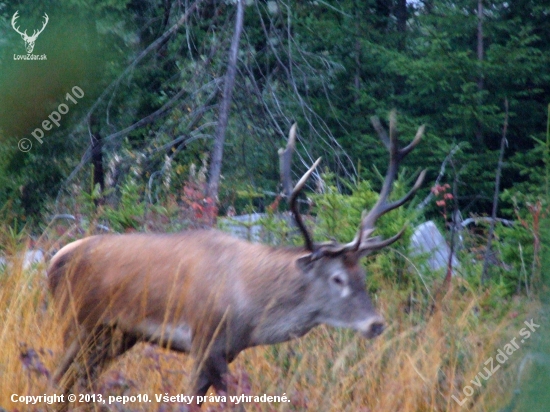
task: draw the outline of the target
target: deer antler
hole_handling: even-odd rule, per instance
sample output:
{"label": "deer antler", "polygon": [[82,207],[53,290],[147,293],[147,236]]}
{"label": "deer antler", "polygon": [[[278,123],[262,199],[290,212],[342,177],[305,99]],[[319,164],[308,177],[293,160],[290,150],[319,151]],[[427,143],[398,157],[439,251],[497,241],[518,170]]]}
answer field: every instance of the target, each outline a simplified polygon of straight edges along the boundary
{"label": "deer antler", "polygon": [[426,170],[423,170],[418,177],[414,185],[408,193],[400,199],[392,202],[388,202],[388,198],[391,193],[400,163],[416,146],[420,141],[423,135],[425,127],[420,126],[412,142],[404,148],[399,148],[396,123],[396,114],[393,110],[390,114],[390,121],[389,138],[377,117],[373,117],[371,121],[379,136],[389,150],[390,154],[390,158],[387,173],[377,202],[368,213],[362,219],[359,231],[356,237],[354,247],[360,252],[372,251],[380,249],[398,240],[404,231],[404,228],[396,235],[388,239],[381,241],[375,238],[367,238],[375,230],[375,222],[384,214],[402,205],[413,197],[422,184],[426,174]]}
{"label": "deer antler", "polygon": [[303,221],[297,203],[297,199],[306,182],[320,162],[322,158],[318,158],[316,161],[302,177],[293,189],[290,169],[291,161],[291,157],[295,147],[296,129],[298,124],[294,123],[290,130],[287,145],[285,149],[279,149],[280,165],[281,178],[283,186],[283,192],[289,199],[289,207],[294,217],[296,223],[304,238],[306,249],[313,252],[315,247],[312,238]]}
{"label": "deer antler", "polygon": [[398,143],[395,111],[390,112],[390,131],[389,136],[381,124],[377,117],[372,117],[371,121],[380,138],[386,147],[389,149],[390,155],[389,165],[381,191],[378,200],[371,210],[363,217],[358,231],[354,239],[350,243],[344,244],[327,243],[323,245],[319,245],[320,249],[319,254],[326,255],[334,255],[349,252],[356,252],[360,254],[364,254],[381,249],[393,243],[399,239],[404,232],[405,228],[390,238],[383,240],[378,237],[369,237],[375,230],[375,223],[380,216],[402,205],[415,195],[416,192],[422,184],[427,170],[422,171],[412,189],[403,198],[389,203],[388,198],[391,193],[399,165],[403,159],[419,142],[424,132],[425,126],[419,127],[415,137],[411,143],[405,147],[400,149]]}
{"label": "deer antler", "polygon": [[390,202],[388,199],[391,193],[400,163],[416,146],[420,141],[423,135],[425,127],[420,126],[412,142],[403,148],[399,148],[396,123],[396,114],[394,110],[390,114],[390,121],[389,136],[376,116],[370,119],[380,138],[390,153],[389,165],[378,200],[369,212],[363,216],[358,232],[352,242],[345,244],[331,242],[315,245],[302,219],[297,206],[297,197],[308,179],[321,160],[320,157],[303,176],[291,192],[290,162],[295,143],[296,123],[291,127],[287,146],[285,150],[279,149],[281,173],[285,195],[289,196],[289,206],[294,216],[296,222],[305,239],[306,248],[312,252],[316,252],[316,258],[350,252],[356,252],[361,255],[384,248],[398,240],[404,232],[405,228],[392,237],[383,240],[379,237],[369,237],[375,230],[375,223],[384,214],[399,207],[412,198],[422,184],[426,174],[426,170],[422,171],[410,191],[400,199]]}

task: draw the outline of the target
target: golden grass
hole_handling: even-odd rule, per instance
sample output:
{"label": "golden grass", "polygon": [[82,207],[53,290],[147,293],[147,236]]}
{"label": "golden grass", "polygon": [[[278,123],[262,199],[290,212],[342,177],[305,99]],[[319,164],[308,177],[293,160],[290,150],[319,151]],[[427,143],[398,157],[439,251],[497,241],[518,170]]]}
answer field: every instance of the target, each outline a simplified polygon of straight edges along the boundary
{"label": "golden grass", "polygon": [[[430,311],[430,305],[405,311],[403,293],[395,290],[392,285],[385,285],[377,296],[377,305],[391,326],[382,336],[372,341],[363,340],[353,332],[320,327],[301,339],[275,346],[254,348],[243,352],[231,366],[233,393],[251,395],[288,395],[291,403],[247,403],[244,410],[259,411],[401,411],[492,411],[505,404],[511,395],[507,389],[512,374],[501,367],[461,408],[450,396],[463,399],[462,389],[484,367],[483,363],[512,337],[517,335],[521,316],[491,316],[482,309],[487,295],[474,293],[463,280],[455,279],[450,290],[440,298],[440,304]],[[42,403],[31,407],[11,402],[11,395],[50,395],[60,392],[49,384],[48,373],[52,373],[62,353],[60,326],[52,313],[43,266],[23,272],[20,259],[10,258],[8,266],[0,278],[0,406],[8,410],[52,410],[52,406]],[[116,410],[135,411],[181,410],[182,404],[159,405],[154,398],[155,394],[185,395],[191,363],[187,357],[146,344],[140,344],[111,365],[98,382],[97,392],[105,396],[147,394],[153,402],[128,404],[123,407],[79,404],[77,410]],[[539,303],[514,301],[505,312],[525,312],[535,310]],[[232,410],[230,406],[205,403],[203,410]],[[513,366],[522,356],[518,356],[504,366]]]}

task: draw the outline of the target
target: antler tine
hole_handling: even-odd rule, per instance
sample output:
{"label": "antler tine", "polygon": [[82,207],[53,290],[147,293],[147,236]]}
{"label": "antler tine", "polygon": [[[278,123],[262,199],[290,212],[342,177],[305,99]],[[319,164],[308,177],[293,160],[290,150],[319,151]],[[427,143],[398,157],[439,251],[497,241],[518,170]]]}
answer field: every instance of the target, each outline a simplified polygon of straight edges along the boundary
{"label": "antler tine", "polygon": [[293,215],[296,223],[304,238],[306,249],[312,252],[314,251],[314,244],[312,238],[303,221],[297,203],[297,199],[306,182],[320,162],[322,158],[318,158],[316,161],[302,177],[293,189],[292,187],[291,168],[291,160],[292,154],[295,148],[297,123],[294,123],[289,132],[289,136],[286,148],[278,151],[280,162],[280,171],[283,188],[283,192],[289,200],[289,208]]}
{"label": "antler tine", "polygon": [[29,37],[35,39],[40,35],[45,28],[49,20],[48,14],[44,13],[44,17],[43,15],[44,20],[42,28],[38,30],[33,30],[33,35]]}
{"label": "antler tine", "polygon": [[403,227],[397,234],[387,239],[381,240],[379,236],[372,238],[366,238],[364,242],[363,241],[361,245],[360,250],[370,253],[381,249],[390,245],[399,240],[405,231],[406,227]]}
{"label": "antler tine", "polygon": [[372,116],[371,118],[371,122],[373,126],[377,132],[380,138],[388,150],[390,147],[390,142],[389,138],[378,117],[376,116]]}
{"label": "antler tine", "polygon": [[318,158],[316,161],[302,177],[299,181],[294,188],[290,197],[289,203],[289,207],[293,215],[297,225],[302,233],[305,241],[306,249],[312,252],[314,251],[314,246],[312,238],[304,223],[298,208],[297,203],[297,198],[299,194],[303,188],[305,184],[308,179],[320,162],[322,158]]}
{"label": "antler tine", "polygon": [[44,30],[46,26],[49,21],[49,18],[47,14],[45,12],[44,14],[44,20],[42,28],[40,29],[36,35],[37,36]]}
{"label": "antler tine", "polygon": [[376,250],[395,242],[402,234],[404,229],[396,235],[386,240],[374,243],[367,241],[368,236],[375,227],[375,222],[384,214],[402,205],[415,195],[416,192],[421,186],[426,174],[426,170],[423,170],[418,177],[414,185],[408,193],[400,199],[392,202],[388,202],[388,198],[391,193],[400,162],[419,142],[423,135],[424,129],[424,125],[419,128],[412,142],[403,149],[399,149],[397,134],[396,117],[395,110],[390,113],[390,127],[389,140],[384,129],[377,118],[372,119],[373,126],[377,131],[381,139],[389,149],[390,155],[388,168],[378,200],[371,210],[363,217],[360,225],[359,232],[354,239],[356,250]]}
{"label": "antler tine", "polygon": [[408,193],[400,199],[391,203],[387,204],[388,211],[392,210],[402,205],[412,198],[419,188],[421,187],[427,171],[428,170],[424,169],[420,173],[415,183]]}
{"label": "antler tine", "polygon": [[420,141],[423,136],[425,129],[425,125],[421,125],[418,129],[416,134],[415,137],[411,143],[399,151],[402,158],[406,156],[409,152],[413,150]]}
{"label": "antler tine", "polygon": [[390,155],[388,168],[378,200],[374,206],[362,220],[361,225],[361,232],[369,228],[373,228],[376,220],[386,212],[391,210],[387,208],[387,200],[391,192],[394,180],[395,180],[400,159],[398,148],[397,136],[396,129],[394,111],[390,116],[390,129],[389,140],[387,145],[389,149]]}

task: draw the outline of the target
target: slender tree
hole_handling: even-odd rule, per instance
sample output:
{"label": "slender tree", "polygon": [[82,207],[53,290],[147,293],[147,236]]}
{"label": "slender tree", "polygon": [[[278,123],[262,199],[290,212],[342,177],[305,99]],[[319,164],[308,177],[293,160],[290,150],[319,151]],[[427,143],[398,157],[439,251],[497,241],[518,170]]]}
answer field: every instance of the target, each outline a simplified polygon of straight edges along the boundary
{"label": "slender tree", "polygon": [[237,11],[235,19],[235,28],[230,48],[228,65],[225,77],[222,99],[220,106],[214,145],[211,156],[207,194],[211,198],[217,200],[223,156],[225,137],[232,98],[233,89],[237,68],[237,63],[240,40],[243,27],[244,13],[244,9],[243,0],[236,0],[237,4]]}
{"label": "slender tree", "polygon": [[[483,23],[483,12],[484,14],[483,0],[478,0],[477,7],[477,56],[479,68],[478,69],[478,74],[477,87],[480,100],[478,106],[481,106],[482,103],[481,98],[481,93],[484,88],[484,75],[482,66],[484,58],[484,46]],[[483,140],[483,130],[482,132],[483,125],[481,121],[478,116],[477,123],[475,133],[478,141],[480,144]]]}
{"label": "slender tree", "polygon": [[482,284],[486,284],[489,278],[489,274],[488,270],[491,253],[492,242],[494,234],[494,229],[496,221],[496,217],[498,208],[498,202],[500,191],[501,176],[503,165],[504,153],[507,142],[508,118],[509,116],[508,99],[505,99],[505,116],[500,147],[499,157],[498,162],[495,180],[495,184],[492,209],[490,226],[485,254],[481,279]]}

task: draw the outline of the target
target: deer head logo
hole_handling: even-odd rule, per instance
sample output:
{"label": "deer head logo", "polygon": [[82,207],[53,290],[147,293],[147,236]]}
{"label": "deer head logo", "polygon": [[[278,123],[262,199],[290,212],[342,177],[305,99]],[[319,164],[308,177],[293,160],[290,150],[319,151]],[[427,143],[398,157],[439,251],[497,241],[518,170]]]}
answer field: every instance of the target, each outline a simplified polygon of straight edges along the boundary
{"label": "deer head logo", "polygon": [[27,31],[21,32],[16,25],[16,21],[18,17],[18,11],[16,11],[12,18],[11,23],[13,28],[16,32],[20,34],[25,43],[25,47],[28,54],[31,54],[34,48],[36,39],[46,26],[49,20],[48,14],[44,13],[44,20],[42,28],[39,30],[34,30],[31,36],[27,35]]}

